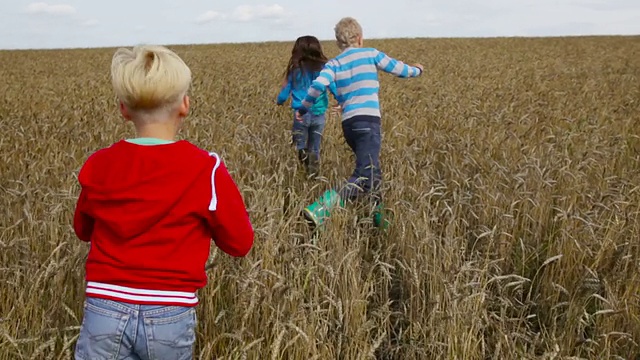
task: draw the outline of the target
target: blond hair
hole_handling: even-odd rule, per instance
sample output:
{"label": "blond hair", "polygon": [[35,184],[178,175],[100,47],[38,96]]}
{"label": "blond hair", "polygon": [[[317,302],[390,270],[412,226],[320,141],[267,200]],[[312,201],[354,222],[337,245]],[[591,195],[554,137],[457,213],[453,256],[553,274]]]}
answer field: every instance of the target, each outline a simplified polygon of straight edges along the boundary
{"label": "blond hair", "polygon": [[357,21],[357,20],[351,17],[345,17],[340,20],[336,25],[334,29],[338,47],[342,50],[348,47],[358,45],[358,38],[362,36],[362,29],[361,25]]}
{"label": "blond hair", "polygon": [[177,106],[186,94],[191,84],[191,71],[182,59],[172,51],[162,46],[142,45],[129,49],[119,48],[112,57],[111,72],[112,85],[117,96],[132,113],[139,116],[149,115],[162,110],[170,110]]}

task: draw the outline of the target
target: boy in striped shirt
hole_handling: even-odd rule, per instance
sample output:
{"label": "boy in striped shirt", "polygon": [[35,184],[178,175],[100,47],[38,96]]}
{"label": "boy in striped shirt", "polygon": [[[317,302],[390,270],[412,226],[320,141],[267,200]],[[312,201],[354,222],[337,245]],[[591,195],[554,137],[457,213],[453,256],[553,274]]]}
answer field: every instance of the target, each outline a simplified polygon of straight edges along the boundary
{"label": "boy in striped shirt", "polygon": [[354,18],[347,17],[340,20],[334,28],[338,47],[343,51],[338,56],[328,61],[319,75],[313,82],[296,115],[299,121],[326,88],[335,83],[337,99],[342,109],[342,126],[345,139],[357,158],[355,169],[345,185],[338,191],[334,189],[327,190],[317,201],[305,208],[305,216],[316,226],[321,225],[330,214],[331,209],[339,204],[343,207],[345,200],[354,201],[363,194],[372,195],[376,208],[374,212],[374,222],[378,227],[387,225],[383,219],[380,187],[382,180],[379,158],[381,147],[381,114],[378,95],[379,91],[378,69],[401,78],[418,77],[424,72],[421,64],[410,66],[399,61],[374,48],[364,48],[362,27]]}

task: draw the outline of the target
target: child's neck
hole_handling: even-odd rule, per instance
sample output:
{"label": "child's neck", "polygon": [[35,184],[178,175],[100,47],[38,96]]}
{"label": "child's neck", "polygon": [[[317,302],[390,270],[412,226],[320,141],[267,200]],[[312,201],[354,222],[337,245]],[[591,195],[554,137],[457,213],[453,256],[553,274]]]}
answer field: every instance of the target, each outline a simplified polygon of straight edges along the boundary
{"label": "child's neck", "polygon": [[177,128],[173,122],[162,122],[158,123],[135,124],[136,132],[137,137],[142,138],[154,138],[164,140],[171,141],[175,140],[177,133]]}

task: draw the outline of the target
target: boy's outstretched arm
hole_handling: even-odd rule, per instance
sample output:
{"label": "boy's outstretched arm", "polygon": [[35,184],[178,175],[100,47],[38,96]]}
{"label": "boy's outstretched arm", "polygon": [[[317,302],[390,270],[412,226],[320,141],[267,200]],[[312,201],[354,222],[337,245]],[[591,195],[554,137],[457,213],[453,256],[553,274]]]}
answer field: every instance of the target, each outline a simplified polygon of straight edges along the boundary
{"label": "boy's outstretched arm", "polygon": [[86,214],[85,210],[86,198],[86,192],[82,189],[77,202],[77,203],[74,215],[73,225],[75,234],[81,241],[88,242],[91,240],[91,235],[93,231],[94,223],[94,219]]}
{"label": "boy's outstretched arm", "polygon": [[291,81],[291,77],[289,77],[283,84],[283,86],[277,98],[277,105],[281,105],[285,103],[289,97],[290,95],[292,86]]}
{"label": "boy's outstretched arm", "polygon": [[209,207],[209,214],[208,221],[211,231],[211,236],[216,245],[223,251],[229,255],[235,257],[242,257],[248,254],[253,245],[254,237],[254,231],[251,223],[242,197],[237,186],[231,177],[225,165],[222,161],[216,154],[211,154],[217,161],[213,171],[212,180],[212,198]]}
{"label": "boy's outstretched arm", "polygon": [[393,58],[387,55],[383,52],[378,50],[374,50],[376,51],[375,63],[378,69],[396,76],[402,78],[416,77],[421,75],[423,71],[420,67],[410,66],[399,60]]}
{"label": "boy's outstretched arm", "polygon": [[[335,70],[331,62],[328,62],[318,76],[312,83],[308,90],[307,95],[303,101],[302,100],[301,106],[297,111],[300,115],[304,115],[317,99],[326,89],[328,86],[334,97],[336,96],[335,89]],[[333,91],[330,85],[334,82],[334,87]]]}

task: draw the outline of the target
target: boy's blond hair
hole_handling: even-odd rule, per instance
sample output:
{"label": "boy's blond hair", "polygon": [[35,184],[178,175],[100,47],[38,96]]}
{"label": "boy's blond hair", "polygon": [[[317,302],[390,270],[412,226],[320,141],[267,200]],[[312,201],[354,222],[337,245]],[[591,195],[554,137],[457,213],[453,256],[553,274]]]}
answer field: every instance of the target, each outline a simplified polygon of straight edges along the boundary
{"label": "boy's blond hair", "polygon": [[147,45],[142,45],[129,49],[121,48],[116,51],[112,59],[111,70],[111,79],[114,90],[119,100],[123,102],[129,111],[139,116],[150,115],[162,110],[171,110],[180,103],[191,85],[191,70],[177,54],[163,46]]}
{"label": "boy's blond hair", "polygon": [[361,26],[355,18],[349,17],[345,17],[340,20],[336,25],[334,29],[338,47],[342,50],[348,47],[358,45],[358,38],[362,36],[363,31]]}

